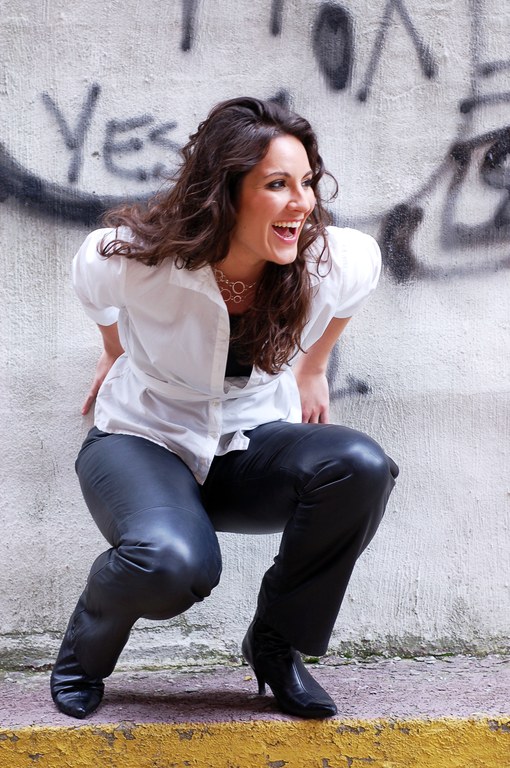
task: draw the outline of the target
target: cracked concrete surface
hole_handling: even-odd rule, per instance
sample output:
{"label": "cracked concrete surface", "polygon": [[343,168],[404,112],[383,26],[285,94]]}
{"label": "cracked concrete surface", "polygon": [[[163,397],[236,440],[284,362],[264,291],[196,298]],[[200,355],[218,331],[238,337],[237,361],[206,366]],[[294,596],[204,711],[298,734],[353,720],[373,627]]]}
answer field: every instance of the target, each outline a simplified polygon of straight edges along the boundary
{"label": "cracked concrete surface", "polygon": [[[491,656],[482,658],[463,656],[437,658],[425,657],[410,659],[347,660],[331,657],[309,668],[334,699],[341,719],[411,718],[466,717],[510,715],[510,656]],[[222,722],[293,719],[278,712],[271,694],[259,697],[253,672],[246,665],[179,669],[116,671],[106,682],[106,692],[102,706],[86,723],[92,725],[120,722],[156,723]],[[0,725],[5,728],[39,725],[48,726],[75,725],[79,722],[57,712],[49,695],[49,672],[6,672],[0,673]],[[495,727],[503,727],[495,719]]]}

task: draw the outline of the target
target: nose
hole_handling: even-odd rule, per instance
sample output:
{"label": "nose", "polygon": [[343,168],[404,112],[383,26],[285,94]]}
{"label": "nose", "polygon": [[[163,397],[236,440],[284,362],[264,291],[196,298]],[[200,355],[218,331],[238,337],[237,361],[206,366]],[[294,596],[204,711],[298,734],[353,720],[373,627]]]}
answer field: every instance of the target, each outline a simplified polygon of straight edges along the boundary
{"label": "nose", "polygon": [[313,207],[309,188],[304,189],[300,186],[293,190],[287,207],[292,211],[299,212],[306,212],[312,209]]}

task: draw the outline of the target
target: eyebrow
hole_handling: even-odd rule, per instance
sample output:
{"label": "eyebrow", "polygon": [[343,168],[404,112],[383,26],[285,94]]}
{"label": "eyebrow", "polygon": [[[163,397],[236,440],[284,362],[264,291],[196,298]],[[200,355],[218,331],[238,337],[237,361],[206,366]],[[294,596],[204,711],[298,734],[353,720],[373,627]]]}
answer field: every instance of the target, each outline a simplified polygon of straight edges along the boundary
{"label": "eyebrow", "polygon": [[[266,179],[272,176],[282,176],[287,178],[291,178],[291,174],[287,172],[283,171],[275,171],[269,173],[263,176],[265,177],[262,178]],[[305,173],[302,178],[305,178],[306,176],[313,175],[313,172],[311,168],[310,170]]]}

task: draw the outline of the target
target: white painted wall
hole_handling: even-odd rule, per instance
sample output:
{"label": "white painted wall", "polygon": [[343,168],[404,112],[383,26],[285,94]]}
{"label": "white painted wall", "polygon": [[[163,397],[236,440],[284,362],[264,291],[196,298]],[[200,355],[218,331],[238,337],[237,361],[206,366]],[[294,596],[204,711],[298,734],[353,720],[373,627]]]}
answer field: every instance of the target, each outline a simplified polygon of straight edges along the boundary
{"label": "white painted wall", "polygon": [[[506,208],[510,144],[510,7],[495,0],[345,0],[333,9],[318,0],[188,1],[3,0],[0,21],[0,223],[1,305],[0,474],[2,535],[0,539],[0,663],[40,663],[51,659],[92,560],[105,546],[81,499],[72,463],[90,422],[78,413],[98,353],[98,334],[82,313],[69,287],[69,260],[91,226],[85,220],[98,198],[145,195],[160,184],[153,167],[175,163],[175,151],[216,101],[245,93],[266,98],[284,89],[317,129],[326,163],[340,181],[340,196],[332,209],[337,219],[375,234],[385,248],[386,268],[377,295],[351,325],[332,364],[335,420],[366,430],[380,441],[401,465],[402,474],[377,537],[359,562],[332,640],[331,651],[407,653],[508,650],[510,633],[509,326],[510,208]],[[139,623],[123,658],[124,663],[194,661],[239,654],[240,640],[253,611],[259,580],[275,552],[279,537],[221,536],[226,567],[222,583],[208,601],[171,623]],[[118,143],[138,138],[140,151],[123,151]],[[481,165],[490,149],[493,163],[487,175]],[[356,394],[356,380],[370,391]],[[134,179],[138,167],[148,179]]]}

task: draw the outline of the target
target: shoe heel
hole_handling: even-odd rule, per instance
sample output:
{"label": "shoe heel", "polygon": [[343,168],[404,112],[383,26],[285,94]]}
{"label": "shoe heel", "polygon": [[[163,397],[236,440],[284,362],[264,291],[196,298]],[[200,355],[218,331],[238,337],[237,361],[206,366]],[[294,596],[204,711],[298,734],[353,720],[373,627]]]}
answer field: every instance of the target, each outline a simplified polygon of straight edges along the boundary
{"label": "shoe heel", "polygon": [[263,696],[266,692],[266,686],[265,679],[259,674],[254,670],[255,672],[257,682],[258,686],[258,694]]}

